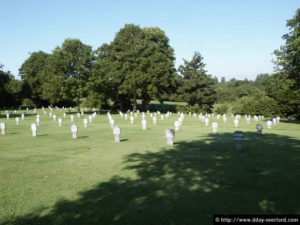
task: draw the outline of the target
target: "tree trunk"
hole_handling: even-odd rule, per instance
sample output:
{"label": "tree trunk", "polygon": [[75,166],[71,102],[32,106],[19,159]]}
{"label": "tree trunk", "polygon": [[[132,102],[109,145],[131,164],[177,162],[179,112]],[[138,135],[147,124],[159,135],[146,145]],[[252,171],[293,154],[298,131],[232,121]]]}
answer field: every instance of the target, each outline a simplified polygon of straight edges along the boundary
{"label": "tree trunk", "polygon": [[142,102],[145,112],[149,111],[148,110],[149,101],[147,101],[143,100]]}
{"label": "tree trunk", "polygon": [[133,104],[133,111],[136,112],[137,110],[137,101],[136,97],[134,97]]}

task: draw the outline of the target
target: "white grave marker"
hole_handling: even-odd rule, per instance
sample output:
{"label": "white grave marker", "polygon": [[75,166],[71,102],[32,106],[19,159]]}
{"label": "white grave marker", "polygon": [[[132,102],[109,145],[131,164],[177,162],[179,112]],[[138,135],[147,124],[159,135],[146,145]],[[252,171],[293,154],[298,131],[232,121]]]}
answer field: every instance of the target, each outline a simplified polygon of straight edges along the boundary
{"label": "white grave marker", "polygon": [[36,125],[39,126],[40,124],[40,118],[38,116],[36,119]]}
{"label": "white grave marker", "polygon": [[238,119],[234,119],[234,126],[237,127],[238,127],[239,121]]}
{"label": "white grave marker", "polygon": [[58,118],[59,127],[62,127],[62,118]]}
{"label": "white grave marker", "polygon": [[5,135],[6,133],[6,124],[3,122],[1,122],[0,125],[2,135]]}
{"label": "white grave marker", "polygon": [[153,124],[157,124],[157,120],[156,116],[154,117],[153,118]]}
{"label": "white grave marker", "polygon": [[174,124],[176,132],[177,131],[179,131],[180,126],[180,122],[179,121],[175,121]]}
{"label": "white grave marker", "polygon": [[213,122],[212,124],[212,128],[214,133],[217,133],[218,125],[218,123],[217,122]]}
{"label": "white grave marker", "polygon": [[83,121],[85,129],[86,128],[88,127],[88,119],[85,118]]}
{"label": "white grave marker", "polygon": [[141,122],[142,124],[142,129],[145,130],[146,130],[147,126],[147,121],[144,119],[143,118]]}
{"label": "white grave marker", "polygon": [[16,125],[19,125],[20,119],[19,117],[16,117]]}
{"label": "white grave marker", "polygon": [[37,125],[34,123],[32,124],[31,125],[32,136],[35,136],[33,137],[37,136]]}
{"label": "white grave marker", "polygon": [[119,127],[114,127],[113,130],[114,138],[115,142],[120,142],[120,138],[121,130]]}
{"label": "white grave marker", "polygon": [[175,131],[172,129],[167,129],[166,131],[167,145],[173,145],[175,136]]}
{"label": "white grave marker", "polygon": [[132,116],[131,115],[130,120],[131,124],[134,124],[134,117]]}
{"label": "white grave marker", "polygon": [[71,126],[72,138],[76,139],[77,138],[77,134],[78,130],[77,125],[73,125]]}

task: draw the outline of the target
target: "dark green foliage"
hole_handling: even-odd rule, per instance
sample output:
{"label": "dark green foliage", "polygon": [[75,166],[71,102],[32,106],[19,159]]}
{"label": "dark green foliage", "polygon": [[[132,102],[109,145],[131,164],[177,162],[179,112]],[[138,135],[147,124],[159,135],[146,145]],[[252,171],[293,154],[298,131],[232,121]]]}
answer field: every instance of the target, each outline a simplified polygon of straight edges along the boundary
{"label": "dark green foliage", "polygon": [[221,115],[226,114],[228,110],[228,106],[225,104],[224,104],[220,106],[215,110],[216,113]]}
{"label": "dark green foliage", "polygon": [[278,105],[275,100],[267,96],[263,95],[263,93],[258,93],[258,94],[252,97],[245,97],[239,100],[233,108],[232,111],[233,114],[252,115],[253,115],[276,116],[281,115]]}
{"label": "dark green foliage", "polygon": [[12,74],[8,71],[4,71],[3,69],[3,65],[0,64],[0,107],[4,107],[17,106],[21,103],[22,99],[22,95],[24,94],[24,88],[23,84],[20,80],[16,80]]}
{"label": "dark green foliage", "polygon": [[286,73],[291,80],[293,80],[295,89],[296,88],[300,88],[300,7],[296,12],[294,17],[292,19],[288,20],[286,26],[289,28],[290,32],[282,36],[285,41],[285,45],[281,46],[279,50],[274,51],[274,53],[277,57],[277,60],[275,62],[279,71]]}
{"label": "dark green foliage", "polygon": [[257,82],[250,81],[246,80],[242,81],[242,80],[231,79],[230,81],[226,82],[222,82],[216,86],[217,98],[217,102],[221,103],[232,102],[237,100],[243,97],[248,96],[254,95],[257,91],[259,86]]}
{"label": "dark green foliage", "polygon": [[34,102],[30,99],[26,98],[24,100],[23,98],[22,105],[20,106],[25,107],[31,107],[35,106]]}
{"label": "dark green foliage", "polygon": [[39,52],[34,52],[30,54],[29,58],[24,62],[19,70],[19,73],[24,83],[25,87],[26,94],[24,97],[32,99],[33,102],[38,105],[42,105],[47,104],[47,101],[45,101],[43,89],[43,85],[46,79],[47,74],[45,73],[47,60],[49,56],[50,55],[42,51],[37,51]]}
{"label": "dark green foliage", "polygon": [[201,107],[197,104],[196,104],[192,106],[191,105],[183,106],[182,105],[176,106],[176,110],[179,112],[187,113],[191,112],[192,113],[209,113],[211,112],[211,108],[205,107],[206,106],[202,107],[204,106]]}
{"label": "dark green foliage", "polygon": [[205,111],[210,112],[216,99],[216,93],[213,87],[215,84],[215,80],[211,76],[207,75],[204,69],[205,65],[203,62],[203,57],[196,51],[191,61],[184,60],[184,65],[181,65],[178,70],[182,78],[180,81],[180,85],[178,89],[179,97],[180,95],[181,100],[185,101],[191,106],[195,106],[195,110],[194,108],[193,111],[197,110],[198,106],[199,108]]}
{"label": "dark green foliage", "polygon": [[110,91],[109,96],[122,109],[127,109],[131,102],[135,111],[137,104],[137,99],[141,99],[146,111],[151,98],[159,99],[166,94],[169,94],[175,85],[174,55],[173,50],[169,45],[169,40],[163,31],[158,28],[142,28],[132,24],[127,25],[118,32],[113,42],[109,45],[105,44],[98,49],[96,53],[98,54],[93,72],[94,77],[98,82],[90,85],[93,86],[93,92],[103,93],[107,87]]}
{"label": "dark green foliage", "polygon": [[62,45],[62,47],[55,48],[53,52],[47,61],[47,66],[46,70],[47,76],[42,86],[43,88],[43,97],[48,100],[52,104],[68,103],[74,102],[78,107],[80,104],[80,99],[87,95],[87,83],[91,75],[92,67],[94,58],[91,46],[83,44],[79,39],[66,39]]}

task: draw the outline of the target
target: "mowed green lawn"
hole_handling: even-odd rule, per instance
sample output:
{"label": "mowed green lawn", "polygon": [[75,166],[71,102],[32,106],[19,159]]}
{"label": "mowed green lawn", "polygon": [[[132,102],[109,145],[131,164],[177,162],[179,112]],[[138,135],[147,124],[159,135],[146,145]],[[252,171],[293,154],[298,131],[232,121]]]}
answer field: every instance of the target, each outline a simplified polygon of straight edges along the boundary
{"label": "mowed green lawn", "polygon": [[[78,139],[72,139],[70,129],[71,123],[69,114],[63,120],[63,127],[59,127],[57,122],[49,118],[49,109],[46,116],[38,109],[41,119],[37,137],[32,137],[30,127],[36,117],[31,109],[23,122],[22,119],[17,127],[14,117],[8,120],[2,115],[0,122],[5,122],[7,126],[7,135],[0,135],[0,224],[82,224],[86,225],[101,224],[139,225],[148,224],[158,225],[173,224],[213,224],[213,214],[300,214],[300,124],[294,121],[283,121],[270,129],[266,129],[266,121],[262,121],[264,128],[262,135],[257,134],[254,120],[248,125],[242,116],[238,129],[234,127],[230,115],[226,124],[220,119],[218,134],[213,134],[211,126],[207,127],[198,119],[186,115],[180,130],[176,134],[174,146],[166,146],[165,130],[173,127],[178,115],[173,113],[169,118],[161,121],[159,117],[155,126],[146,113],[148,130],[142,130],[140,113],[132,126],[129,120],[121,119],[118,114],[112,114],[116,125],[122,128],[121,142],[116,144],[106,114],[98,115],[87,128],[83,128],[83,119],[74,114],[75,122],[78,126]],[[241,130],[245,132],[244,148],[242,152],[236,152],[232,135],[235,130]],[[64,113],[53,109],[58,118]],[[216,121],[216,117],[210,121]]]}

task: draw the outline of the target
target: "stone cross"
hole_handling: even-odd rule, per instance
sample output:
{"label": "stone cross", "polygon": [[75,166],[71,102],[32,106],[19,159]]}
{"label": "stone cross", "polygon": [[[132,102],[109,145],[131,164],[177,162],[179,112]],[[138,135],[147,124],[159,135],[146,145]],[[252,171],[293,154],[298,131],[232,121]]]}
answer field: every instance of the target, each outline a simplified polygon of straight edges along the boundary
{"label": "stone cross", "polygon": [[77,134],[78,130],[77,125],[72,124],[74,125],[71,126],[72,138],[76,139],[77,138]]}
{"label": "stone cross", "polygon": [[31,125],[32,136],[35,136],[33,137],[37,136],[37,125],[34,123],[32,124]]}
{"label": "stone cross", "polygon": [[6,124],[3,122],[1,122],[0,125],[2,135],[5,135],[6,133]]}
{"label": "stone cross", "polygon": [[257,124],[256,127],[259,134],[262,134],[263,126],[262,124]]}
{"label": "stone cross", "polygon": [[167,145],[173,145],[174,140],[175,136],[175,131],[172,129],[167,129],[166,131]]}
{"label": "stone cross", "polygon": [[121,130],[119,127],[114,127],[113,130],[114,138],[115,142],[120,142],[120,138]]}

